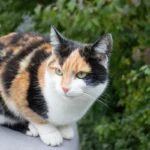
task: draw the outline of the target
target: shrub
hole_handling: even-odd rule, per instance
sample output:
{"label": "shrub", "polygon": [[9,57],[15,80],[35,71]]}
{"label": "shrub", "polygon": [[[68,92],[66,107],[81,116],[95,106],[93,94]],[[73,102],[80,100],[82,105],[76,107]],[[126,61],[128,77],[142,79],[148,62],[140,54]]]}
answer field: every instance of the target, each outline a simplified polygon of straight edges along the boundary
{"label": "shrub", "polygon": [[[76,1],[74,0],[70,1],[66,0],[48,2],[50,1],[43,0],[40,4],[35,1],[32,1],[32,8],[29,4],[23,9],[16,6],[11,7],[12,1],[10,0],[7,3],[9,11],[3,11],[2,14],[0,26],[0,35],[4,34],[14,30],[19,30],[34,31],[44,33],[45,35],[49,35],[50,25],[53,25],[61,31],[67,37],[84,42],[90,42],[94,41],[103,34],[109,32],[113,34],[114,44],[110,64],[110,83],[106,93],[99,99],[88,113],[79,123],[79,127],[81,143],[81,149],[84,150],[137,150],[148,150],[150,146],[149,142],[150,138],[150,94],[150,40],[149,36],[150,30],[150,2],[147,0],[127,0],[129,1],[112,0],[103,1],[97,0]],[[15,2],[15,4],[22,5],[24,2]],[[22,16],[26,16],[28,19],[23,19]],[[108,108],[104,105],[101,103],[106,103]],[[16,12],[20,12],[20,16],[16,13]],[[5,19],[9,17],[11,19]]]}

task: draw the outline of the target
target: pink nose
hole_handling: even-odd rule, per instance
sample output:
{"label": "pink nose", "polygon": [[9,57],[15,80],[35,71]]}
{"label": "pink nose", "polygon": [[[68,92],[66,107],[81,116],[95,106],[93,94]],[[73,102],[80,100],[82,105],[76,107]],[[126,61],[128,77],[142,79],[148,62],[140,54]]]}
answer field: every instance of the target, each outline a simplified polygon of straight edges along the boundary
{"label": "pink nose", "polygon": [[62,87],[62,89],[66,94],[69,90],[69,89],[65,87]]}

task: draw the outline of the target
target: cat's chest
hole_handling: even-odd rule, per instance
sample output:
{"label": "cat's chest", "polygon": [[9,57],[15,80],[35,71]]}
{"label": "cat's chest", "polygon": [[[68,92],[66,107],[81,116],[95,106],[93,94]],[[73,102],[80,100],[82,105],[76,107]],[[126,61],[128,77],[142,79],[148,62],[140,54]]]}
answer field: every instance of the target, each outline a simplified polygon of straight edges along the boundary
{"label": "cat's chest", "polygon": [[48,118],[49,121],[56,125],[62,125],[69,124],[75,122],[81,118],[92,104],[94,102],[92,101],[88,101],[83,97],[82,96],[72,99],[68,99],[64,97],[59,95],[58,93],[52,92],[50,91],[49,93],[45,92],[44,93],[45,99],[47,104],[48,112],[47,114]]}

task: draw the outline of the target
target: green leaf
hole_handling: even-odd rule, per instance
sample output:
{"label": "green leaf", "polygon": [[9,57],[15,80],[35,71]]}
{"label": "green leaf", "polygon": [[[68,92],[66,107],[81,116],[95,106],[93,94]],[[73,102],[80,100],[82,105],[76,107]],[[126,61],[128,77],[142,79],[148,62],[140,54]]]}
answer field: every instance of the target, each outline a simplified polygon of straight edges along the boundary
{"label": "green leaf", "polygon": [[146,75],[150,75],[150,69],[148,67],[144,72]]}
{"label": "green leaf", "polygon": [[134,76],[132,80],[132,81],[136,81],[137,80],[137,76]]}
{"label": "green leaf", "polygon": [[150,91],[150,87],[149,86],[146,90],[147,92]]}
{"label": "green leaf", "polygon": [[70,12],[73,12],[76,6],[76,2],[72,1],[70,1],[67,5]]}
{"label": "green leaf", "polygon": [[50,12],[51,6],[49,5],[44,9],[43,14],[47,16],[49,13],[50,15]]}
{"label": "green leaf", "polygon": [[147,68],[149,67],[146,65],[142,66],[140,69],[141,71],[146,69]]}
{"label": "green leaf", "polygon": [[42,6],[40,5],[38,5],[34,10],[35,13],[38,17],[41,13],[41,10]]}

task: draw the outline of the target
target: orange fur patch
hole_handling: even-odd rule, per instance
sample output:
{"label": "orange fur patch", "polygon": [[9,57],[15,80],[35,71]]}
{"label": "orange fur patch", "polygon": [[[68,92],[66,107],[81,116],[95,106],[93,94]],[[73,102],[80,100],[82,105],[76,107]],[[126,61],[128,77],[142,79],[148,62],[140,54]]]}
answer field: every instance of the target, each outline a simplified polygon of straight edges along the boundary
{"label": "orange fur patch", "polygon": [[79,55],[79,51],[78,49],[76,50],[67,58],[62,67],[63,73],[62,81],[61,82],[61,86],[65,88],[67,88],[71,82],[72,78],[75,77],[76,74],[81,71],[86,72],[90,72],[91,70],[90,66],[87,64],[83,57],[81,57],[80,53]]}
{"label": "orange fur patch", "polygon": [[75,78],[75,77],[77,73],[82,71],[83,72],[87,72],[87,73],[91,71],[91,69],[89,65],[85,60],[79,53],[79,50],[78,49],[76,50],[75,51],[71,53],[71,55],[67,58],[62,67],[59,65],[58,58],[54,55],[52,55],[50,62],[52,62],[52,64],[50,64],[49,69],[51,73],[55,73],[55,69],[58,68],[62,70],[63,72],[63,74],[61,84],[62,87],[67,88],[71,82],[72,79]]}
{"label": "orange fur patch", "polygon": [[55,73],[55,69],[58,68],[62,70],[63,72],[63,74],[61,84],[62,87],[67,88],[71,82],[72,79],[75,78],[75,77],[77,73],[82,71],[83,72],[87,72],[87,73],[91,71],[91,69],[89,65],[85,60],[79,53],[79,50],[78,49],[76,50],[75,51],[71,53],[71,55],[67,58],[62,67],[59,64],[58,58],[54,55],[51,56],[50,61],[51,62],[53,63],[51,65],[50,63],[49,70],[51,73]]}
{"label": "orange fur patch", "polygon": [[52,54],[52,55],[48,61],[49,72],[50,71],[54,73],[54,70],[57,68],[61,68],[59,64],[59,60],[57,56]]}
{"label": "orange fur patch", "polygon": [[[31,109],[28,106],[27,96],[28,92],[30,78],[29,72],[25,71],[28,66],[30,62],[32,57],[36,51],[43,50],[47,53],[51,54],[52,46],[48,43],[44,43],[39,45],[36,49],[28,55],[20,62],[19,67],[18,73],[12,83],[10,90],[10,97],[6,92],[0,80],[0,94],[2,95],[2,98],[7,106],[11,109],[12,104],[16,109],[20,115],[21,115],[28,120],[34,123],[40,124],[44,124],[49,123],[44,118],[40,116]],[[18,54],[18,52],[25,50],[31,45],[40,41],[44,40],[42,36],[32,35],[27,33],[22,36],[17,42],[13,44],[11,43],[14,35],[18,34],[16,33],[11,33],[11,34],[1,37],[0,40],[4,45],[3,49],[0,54],[0,57],[4,57],[8,55],[7,54],[11,52],[14,55]],[[38,71],[39,87],[43,88],[44,73],[46,65],[46,59],[41,65]],[[1,74],[5,68],[5,66],[11,57],[6,60],[0,64],[0,78],[1,80]]]}
{"label": "orange fur patch", "polygon": [[10,91],[10,96],[12,100],[16,106],[16,107],[23,116],[28,120],[34,123],[41,124],[47,124],[47,121],[32,110],[28,107],[27,94],[29,86],[29,72],[24,72],[20,74],[13,80],[13,81]]}
{"label": "orange fur patch", "polygon": [[64,73],[70,72],[77,73],[81,71],[86,72],[90,72],[91,70],[90,66],[89,66],[83,57],[81,57],[80,53],[79,55],[79,51],[78,49],[76,50],[75,51],[71,53],[71,55],[67,58],[62,67]]}
{"label": "orange fur patch", "polygon": [[22,73],[16,76],[17,77],[13,80],[12,85],[10,91],[10,96],[15,102],[16,100],[16,104],[21,105],[27,106],[28,105],[27,100],[25,100],[27,97],[27,92],[29,85],[29,72],[26,72]]}
{"label": "orange fur patch", "polygon": [[44,43],[44,47],[45,47],[44,51],[47,53],[51,53],[52,51],[52,45],[48,44],[49,43]]}
{"label": "orange fur patch", "polygon": [[2,42],[5,46],[9,45],[13,36],[17,34],[18,33],[14,32],[12,33],[11,33],[7,35],[0,37],[0,42]]}

